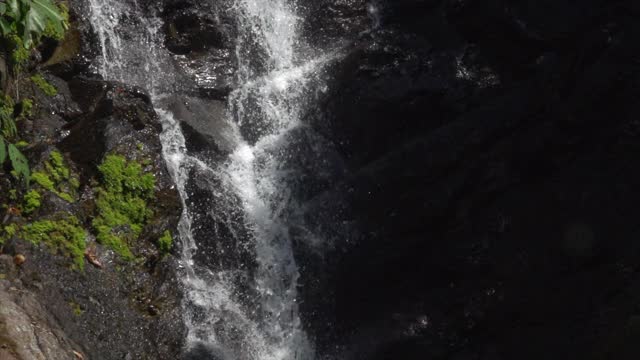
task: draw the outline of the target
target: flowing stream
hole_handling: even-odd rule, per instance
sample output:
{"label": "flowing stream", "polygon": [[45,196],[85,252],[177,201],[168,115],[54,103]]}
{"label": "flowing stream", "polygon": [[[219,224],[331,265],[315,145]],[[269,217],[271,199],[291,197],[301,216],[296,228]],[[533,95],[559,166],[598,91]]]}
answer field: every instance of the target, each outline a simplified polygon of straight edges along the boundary
{"label": "flowing stream", "polygon": [[[237,360],[305,360],[315,358],[313,345],[302,327],[299,314],[297,289],[299,274],[290,239],[291,213],[296,213],[298,206],[290,185],[295,182],[284,163],[293,133],[301,127],[301,118],[321,81],[323,65],[332,57],[305,59],[301,54],[306,45],[299,34],[299,20],[294,2],[287,0],[232,0],[227,8],[238,24],[235,54],[237,65],[237,85],[228,98],[224,119],[226,126],[220,135],[230,144],[224,160],[216,161],[189,153],[177,114],[167,104],[180,94],[181,79],[169,53],[163,48],[162,23],[154,13],[160,10],[141,9],[135,0],[88,0],[91,8],[91,22],[100,42],[102,53],[95,63],[96,68],[105,78],[143,87],[150,92],[163,126],[162,140],[166,162],[181,195],[185,209],[180,224],[182,278],[185,290],[184,311],[188,331],[187,352],[197,349],[207,354],[205,358]],[[204,238],[195,225],[204,214],[212,214],[227,231],[232,246],[223,248],[216,254],[203,253],[200,244],[215,241],[210,233]],[[197,200],[189,185],[194,176],[213,184],[209,192],[216,201],[204,209],[194,206]],[[201,257],[218,258],[232,256],[235,251],[239,261],[201,261]],[[297,222],[296,228],[305,226]]]}

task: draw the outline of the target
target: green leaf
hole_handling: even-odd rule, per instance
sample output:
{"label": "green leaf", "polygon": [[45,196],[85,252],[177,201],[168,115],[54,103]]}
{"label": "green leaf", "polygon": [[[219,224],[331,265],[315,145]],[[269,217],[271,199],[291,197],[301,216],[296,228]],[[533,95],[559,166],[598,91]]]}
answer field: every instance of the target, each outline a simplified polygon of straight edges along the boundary
{"label": "green leaf", "polygon": [[7,12],[7,15],[15,19],[19,19],[21,14],[20,9],[20,5],[17,0],[8,0],[7,3],[9,7],[9,12]]}
{"label": "green leaf", "polygon": [[3,17],[1,17],[0,20],[0,31],[2,31],[2,35],[8,35],[11,31],[11,24]]}
{"label": "green leaf", "polygon": [[49,0],[31,0],[31,7],[33,8],[45,18],[52,21],[62,22],[64,19],[60,13],[58,8]]}
{"label": "green leaf", "polygon": [[[64,18],[57,7],[49,0],[29,0],[29,7],[24,18],[24,28],[23,39],[25,48],[29,49],[45,30],[48,23],[52,26],[56,33],[63,34],[65,30],[66,26]],[[36,36],[36,40],[34,42],[34,35]]]}
{"label": "green leaf", "polygon": [[6,144],[3,137],[0,136],[0,167],[6,160],[7,155],[6,148]]}
{"label": "green leaf", "polygon": [[30,49],[34,41],[32,33],[38,34],[42,33],[45,29],[46,25],[46,19],[38,11],[33,8],[28,10],[24,20],[24,30],[23,39],[25,48]]}
{"label": "green leaf", "polygon": [[22,177],[28,184],[30,177],[30,171],[27,158],[12,144],[8,144],[8,151],[12,166],[15,172],[17,173],[18,177]]}
{"label": "green leaf", "polygon": [[7,10],[7,4],[5,3],[0,3],[0,15],[5,15],[5,14]]}

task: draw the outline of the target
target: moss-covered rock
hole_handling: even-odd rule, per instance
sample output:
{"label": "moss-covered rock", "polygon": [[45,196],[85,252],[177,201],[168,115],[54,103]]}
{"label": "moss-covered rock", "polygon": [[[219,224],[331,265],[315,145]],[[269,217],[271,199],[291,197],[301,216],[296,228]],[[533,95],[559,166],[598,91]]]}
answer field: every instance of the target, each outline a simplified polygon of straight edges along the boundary
{"label": "moss-covered rock", "polygon": [[86,247],[86,241],[87,233],[75,216],[68,214],[57,214],[50,219],[36,221],[23,225],[19,225],[15,223],[8,225],[4,227],[4,238],[10,238],[17,237],[18,239],[26,241],[36,245],[45,244],[53,252],[69,257],[72,261],[72,268],[80,270],[84,270],[84,254]]}
{"label": "moss-covered rock", "polygon": [[102,244],[109,247],[125,259],[131,260],[133,255],[130,249],[130,244],[138,239],[152,212],[149,208],[147,203],[154,198],[155,178],[152,174],[143,172],[141,165],[133,161],[128,161],[122,156],[109,154],[98,168],[101,175],[101,185],[97,190],[96,206],[98,214],[92,223],[97,234],[97,240]]}
{"label": "moss-covered rock", "polygon": [[[0,175],[0,200],[5,206],[4,222],[0,227],[0,251],[11,261],[16,254],[24,254],[27,260],[19,269],[9,260],[10,271],[0,270],[20,293],[46,306],[46,310],[68,336],[80,345],[65,347],[86,354],[87,358],[121,359],[127,357],[139,359],[177,359],[185,336],[180,311],[180,286],[176,277],[177,261],[172,255],[161,256],[160,239],[166,230],[174,231],[181,212],[181,203],[163,159],[159,135],[161,127],[149,98],[142,90],[81,75],[82,64],[74,63],[82,57],[77,57],[59,64],[39,66],[42,77],[59,92],[57,96],[49,96],[27,76],[16,85],[22,98],[34,100],[20,105],[20,109],[32,110],[19,123],[20,138],[26,141],[23,150],[36,174],[29,189],[16,187],[7,176]],[[100,233],[110,240],[117,238],[123,246],[119,253],[128,252],[138,261],[126,261],[104,241],[100,241]],[[85,256],[94,266],[84,266]],[[169,241],[163,241],[164,249],[170,248]],[[47,328],[48,320],[37,326]],[[44,53],[41,58],[55,58]]]}
{"label": "moss-covered rock", "polygon": [[27,215],[31,214],[41,206],[41,201],[42,195],[36,190],[30,190],[24,197],[23,213]]}
{"label": "moss-covered rock", "polygon": [[163,234],[158,240],[158,247],[162,254],[168,254],[171,250],[173,246],[173,238],[171,232],[167,229]]}
{"label": "moss-covered rock", "polygon": [[58,94],[58,90],[41,75],[37,74],[30,77],[31,81],[41,90],[47,95],[50,96],[54,96]]}
{"label": "moss-covered rock", "polygon": [[62,199],[70,203],[75,202],[80,184],[78,178],[72,172],[64,158],[63,154],[56,150],[52,150],[49,154],[48,158],[43,163],[38,170],[33,173],[31,177],[33,183],[45,190],[53,193]]}

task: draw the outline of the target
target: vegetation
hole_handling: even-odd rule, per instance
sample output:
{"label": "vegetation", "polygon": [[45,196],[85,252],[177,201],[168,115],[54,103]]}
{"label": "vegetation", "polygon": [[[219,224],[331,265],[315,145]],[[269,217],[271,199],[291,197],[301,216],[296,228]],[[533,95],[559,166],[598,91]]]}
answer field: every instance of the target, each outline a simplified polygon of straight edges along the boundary
{"label": "vegetation", "polygon": [[57,151],[52,151],[49,156],[49,160],[44,163],[44,170],[35,172],[31,176],[31,178],[34,182],[45,190],[53,192],[59,197],[70,203],[74,202],[79,184],[78,180],[72,175],[70,169],[66,164],[63,155]]}
{"label": "vegetation", "polygon": [[161,254],[165,255],[169,253],[173,245],[173,238],[170,231],[166,230],[163,234],[158,240],[158,247],[161,253]]}
{"label": "vegetation", "polygon": [[7,239],[17,236],[36,245],[45,244],[53,251],[71,258],[73,263],[72,267],[79,270],[84,270],[84,254],[86,246],[86,233],[76,216],[66,215],[59,217],[59,220],[44,220],[38,221],[21,226],[14,223],[4,227],[4,235],[0,238]]}
{"label": "vegetation", "polygon": [[0,245],[2,245],[8,240],[15,236],[18,228],[16,224],[12,224],[5,226],[2,232],[0,232]]}
{"label": "vegetation", "polygon": [[57,95],[58,92],[56,88],[47,81],[43,76],[39,74],[36,74],[30,77],[31,81],[47,95],[49,96],[53,96]]}
{"label": "vegetation", "polygon": [[30,190],[24,197],[23,213],[27,215],[31,214],[41,206],[41,196],[39,192],[35,190]]}
{"label": "vegetation", "polygon": [[[62,4],[58,5],[53,0],[5,0],[0,3],[0,21],[1,47],[11,54],[9,64],[13,73],[13,78],[18,79],[23,66],[28,60],[33,49],[40,43],[42,38],[46,37],[60,40],[64,38],[65,32],[68,28],[68,9]],[[30,115],[33,104],[30,100],[23,100],[17,107],[11,97],[6,94],[0,94],[0,167],[9,159],[14,177],[29,183],[30,175],[28,161],[15,144],[17,140],[17,131],[16,122],[19,118]],[[57,90],[40,75],[33,76],[31,80],[47,94],[56,94]]]}
{"label": "vegetation", "polygon": [[27,159],[13,142],[17,139],[18,134],[16,125],[15,106],[13,99],[5,95],[0,95],[0,166],[3,166],[8,159],[13,169],[12,173],[16,178],[25,180],[28,184],[30,176],[30,172]]}
{"label": "vegetation", "polygon": [[146,203],[154,198],[155,178],[152,173],[144,173],[140,164],[133,161],[127,161],[124,157],[117,155],[108,155],[98,168],[101,175],[101,187],[97,189],[97,196],[96,205],[98,214],[92,223],[96,232],[98,242],[112,249],[123,258],[127,260],[133,259],[133,255],[130,249],[131,244],[138,239],[152,212]]}
{"label": "vegetation", "polygon": [[78,302],[72,301],[70,302],[69,303],[70,308],[71,306],[72,311],[75,316],[81,316],[84,312],[84,311]]}
{"label": "vegetation", "polygon": [[73,267],[83,271],[84,267],[84,254],[86,247],[85,239],[87,234],[80,224],[77,218],[73,216],[68,216],[67,218],[56,221],[47,220],[37,221],[23,227],[20,233],[21,238],[32,243],[37,244],[43,243],[48,245],[51,249],[55,251],[71,258],[73,262]]}
{"label": "vegetation", "polygon": [[29,99],[23,99],[20,104],[19,114],[19,118],[32,116],[33,110],[33,101]]}
{"label": "vegetation", "polygon": [[15,37],[14,41],[25,49],[29,50],[38,44],[43,36],[61,40],[64,36],[65,32],[68,28],[68,9],[62,5],[58,5],[50,0],[8,0],[0,4],[0,30],[4,37]]}

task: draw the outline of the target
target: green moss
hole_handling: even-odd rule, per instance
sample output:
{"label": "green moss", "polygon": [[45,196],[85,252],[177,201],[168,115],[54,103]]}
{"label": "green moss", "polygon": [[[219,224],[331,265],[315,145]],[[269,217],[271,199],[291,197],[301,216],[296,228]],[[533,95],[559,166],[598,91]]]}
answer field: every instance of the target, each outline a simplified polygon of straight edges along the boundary
{"label": "green moss", "polygon": [[12,64],[15,68],[19,70],[29,59],[30,55],[30,49],[25,48],[24,44],[21,38],[16,34],[10,34],[7,39],[9,43],[9,47],[11,50],[11,60]]}
{"label": "green moss", "polygon": [[50,160],[45,165],[46,169],[52,176],[55,181],[59,182],[70,178],[70,172],[69,168],[65,164],[64,157],[60,152],[56,151],[52,151],[50,154]]}
{"label": "green moss", "polygon": [[76,191],[79,187],[79,182],[77,178],[73,177],[70,169],[66,164],[64,157],[59,151],[52,151],[49,156],[49,160],[44,163],[44,171],[39,171],[32,174],[32,180],[44,189],[52,192],[64,200],[71,203],[75,201]]}
{"label": "green moss", "polygon": [[33,112],[33,101],[29,99],[25,99],[20,102],[20,111],[19,117],[27,117],[32,116]]}
{"label": "green moss", "polygon": [[38,74],[31,76],[31,81],[47,95],[49,96],[53,96],[57,95],[58,92],[56,88],[47,81],[42,75]]}
{"label": "green moss", "polygon": [[54,183],[49,177],[46,173],[40,172],[35,172],[31,175],[31,179],[36,183],[45,189],[51,191],[55,191],[55,185]]}
{"label": "green moss", "polygon": [[69,181],[70,186],[75,190],[78,190],[80,186],[80,183],[78,179],[76,178],[70,178]]}
{"label": "green moss", "polygon": [[158,240],[158,246],[162,254],[168,254],[170,251],[173,245],[173,238],[170,231],[166,230],[163,234]]}
{"label": "green moss", "polygon": [[70,203],[73,203],[75,200],[70,194],[66,193],[58,192],[57,195],[64,200]]}
{"label": "green moss", "polygon": [[75,316],[81,316],[84,312],[79,304],[73,301],[71,302],[69,302],[69,304]]}
{"label": "green moss", "polygon": [[4,244],[7,240],[11,239],[12,237],[16,235],[18,228],[19,227],[15,224],[11,224],[4,227],[2,232],[0,234],[0,245]]}
{"label": "green moss", "polygon": [[17,224],[11,224],[4,227],[5,234],[10,238],[14,236],[17,232],[18,228]]}
{"label": "green moss", "polygon": [[97,240],[113,250],[126,260],[133,260],[133,255],[129,246],[139,237],[148,220],[152,215],[152,211],[147,207],[147,202],[154,198],[155,178],[152,174],[143,172],[141,165],[133,161],[129,162],[122,156],[114,155],[108,155],[98,168],[101,175],[101,187],[97,189],[97,195],[96,206],[98,214],[92,223],[97,234]]}
{"label": "green moss", "polygon": [[16,231],[19,237],[34,244],[46,244],[51,250],[71,258],[73,262],[73,267],[80,270],[84,270],[84,254],[86,247],[86,233],[75,216],[70,216],[56,221],[50,220],[45,220],[37,221],[26,225]]}
{"label": "green moss", "polygon": [[35,190],[30,190],[24,197],[24,201],[23,212],[28,215],[32,213],[39,208],[40,208],[41,204],[41,196],[39,192]]}
{"label": "green moss", "polygon": [[54,39],[60,41],[64,39],[65,32],[63,30],[62,32],[57,29],[56,28],[50,21],[46,26],[43,33],[43,36]]}
{"label": "green moss", "polygon": [[20,149],[26,148],[30,144],[26,141],[23,140],[16,142],[15,146]]}

